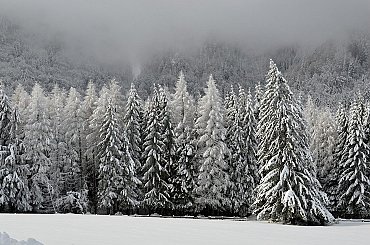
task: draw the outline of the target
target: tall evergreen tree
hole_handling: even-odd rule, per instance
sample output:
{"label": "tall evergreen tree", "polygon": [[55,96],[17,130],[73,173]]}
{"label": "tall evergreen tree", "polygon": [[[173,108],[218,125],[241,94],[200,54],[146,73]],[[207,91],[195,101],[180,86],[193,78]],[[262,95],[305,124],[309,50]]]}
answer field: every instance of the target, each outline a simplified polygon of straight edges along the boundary
{"label": "tall evergreen tree", "polygon": [[51,124],[47,106],[48,102],[40,85],[36,83],[33,88],[30,101],[27,112],[27,122],[25,126],[25,135],[24,137],[25,153],[23,157],[30,166],[30,171],[31,173],[29,181],[32,205],[34,210],[42,209],[47,212],[56,211],[53,187],[49,179],[50,168],[51,164],[50,155],[52,149],[51,140],[52,142]]}
{"label": "tall evergreen tree", "polygon": [[162,132],[163,132],[161,105],[160,97],[155,84],[147,118],[147,124],[145,132],[143,160],[144,158],[145,160],[143,167],[144,200],[143,201],[144,205],[148,208],[150,213],[154,211],[159,212],[171,206],[170,195],[169,197],[170,187],[168,183],[169,174],[167,166],[163,165],[167,162],[163,160],[166,146],[163,140]]}
{"label": "tall evergreen tree", "polygon": [[177,146],[175,140],[175,133],[172,125],[172,121],[170,112],[166,93],[163,88],[159,85],[159,94],[160,116],[159,114],[161,129],[162,141],[164,145],[162,158],[162,165],[166,168],[169,175],[168,178],[168,182],[170,189],[170,199],[173,203],[175,196],[177,196],[177,192],[175,189],[174,184],[177,178],[178,170],[179,166],[177,161],[175,161],[175,155]]}
{"label": "tall evergreen tree", "polygon": [[96,153],[94,150],[95,142],[96,137],[94,137],[95,124],[91,125],[93,127],[90,127],[91,120],[94,120],[93,115],[95,110],[97,106],[98,98],[96,91],[95,84],[91,81],[89,81],[81,107],[80,112],[80,116],[82,120],[82,130],[81,134],[83,154],[84,158],[82,164],[82,174],[86,180],[86,184],[88,189],[89,202],[91,211],[96,213],[97,203],[97,181],[98,177],[97,172],[98,167]]}
{"label": "tall evergreen tree", "polygon": [[119,118],[117,109],[110,99],[109,99],[100,132],[100,141],[98,144],[98,156],[100,160],[99,171],[98,198],[100,207],[108,208],[110,213],[116,212],[122,207],[127,209],[132,205],[136,205],[136,195],[134,190],[135,186],[134,179],[134,163],[132,160],[127,154],[123,136],[122,128],[119,123]]}
{"label": "tall evergreen tree", "polygon": [[339,210],[345,215],[357,217],[363,217],[369,215],[370,201],[370,191],[369,168],[369,164],[368,159],[370,152],[369,146],[365,143],[366,139],[365,131],[363,126],[364,106],[362,99],[358,99],[351,105],[350,116],[348,127],[348,138],[344,147],[344,154],[342,158],[340,169],[341,170],[339,182],[339,197],[340,195],[338,206]]}
{"label": "tall evergreen tree", "polygon": [[211,75],[208,80],[204,95],[199,102],[199,116],[195,125],[199,138],[197,148],[200,160],[199,165],[199,173],[197,181],[197,186],[195,190],[197,197],[195,201],[199,209],[211,212],[218,210],[230,209],[230,202],[226,195],[230,184],[230,179],[227,171],[228,167],[225,157],[228,152],[229,151],[225,142],[226,130],[224,126],[224,120],[223,116],[224,112],[224,108],[215,81]]}
{"label": "tall evergreen tree", "polygon": [[141,174],[140,174],[142,166],[141,160],[142,152],[143,125],[143,116],[144,112],[143,111],[142,102],[135,88],[134,84],[132,84],[130,89],[128,98],[125,109],[125,113],[123,121],[124,121],[124,128],[128,139],[129,145],[129,150],[132,158],[135,163],[136,174],[138,174],[141,180]]}
{"label": "tall evergreen tree", "polygon": [[174,189],[172,193],[172,197],[177,210],[181,212],[188,211],[193,205],[193,193],[195,185],[195,165],[193,159],[195,152],[194,146],[192,143],[192,137],[191,133],[192,129],[194,113],[194,108],[193,101],[187,90],[187,84],[183,72],[181,71],[175,86],[175,92],[173,96],[173,100],[171,102],[171,109],[173,120],[176,125],[175,131],[176,155],[177,169],[174,178],[172,182]]}
{"label": "tall evergreen tree", "polygon": [[341,104],[337,112],[336,117],[337,124],[336,133],[337,135],[335,139],[335,144],[333,150],[333,160],[331,166],[332,167],[328,169],[328,173],[326,181],[323,186],[324,189],[328,195],[329,203],[329,207],[332,212],[337,212],[337,208],[340,197],[339,196],[338,188],[340,175],[342,171],[340,168],[344,165],[342,161],[346,158],[345,155],[345,145],[347,144],[348,136],[348,120],[347,111],[345,105]]}
{"label": "tall evergreen tree", "polygon": [[25,165],[21,158],[22,143],[19,139],[17,133],[18,133],[19,117],[16,108],[12,109],[8,98],[4,91],[3,85],[0,80],[0,131],[1,129],[0,138],[1,143],[0,148],[0,206],[6,207],[10,212],[19,211],[27,211],[31,210],[27,176],[29,173],[27,165]]}
{"label": "tall evergreen tree", "polygon": [[312,160],[309,149],[305,123],[302,117],[302,112],[289,87],[286,81],[278,70],[274,62],[270,60],[270,69],[267,76],[266,90],[261,104],[260,113],[260,119],[258,128],[261,139],[258,152],[258,162],[260,166],[260,174],[262,178],[257,188],[257,199],[255,203],[256,207],[255,211],[258,219],[264,219],[291,224],[326,224],[333,221],[333,217],[326,208],[324,201],[325,197],[324,193],[320,191],[320,185],[315,176],[312,165]]}

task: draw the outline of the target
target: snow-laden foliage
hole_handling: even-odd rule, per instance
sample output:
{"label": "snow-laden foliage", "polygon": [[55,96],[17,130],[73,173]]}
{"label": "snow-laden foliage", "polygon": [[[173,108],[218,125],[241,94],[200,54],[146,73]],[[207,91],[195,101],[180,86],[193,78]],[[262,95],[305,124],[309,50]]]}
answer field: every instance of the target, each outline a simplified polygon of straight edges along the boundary
{"label": "snow-laden foliage", "polygon": [[370,191],[369,168],[369,162],[368,162],[370,151],[369,147],[366,143],[366,137],[363,122],[365,110],[364,109],[364,104],[363,99],[359,98],[353,102],[350,109],[350,116],[348,126],[348,135],[343,149],[345,154],[343,155],[340,167],[339,190],[339,197],[338,208],[346,215],[364,216],[368,215],[370,206]]}
{"label": "snow-laden foliage", "polygon": [[51,162],[50,155],[53,148],[52,143],[52,138],[51,121],[48,108],[48,99],[44,94],[44,92],[40,85],[36,83],[32,91],[29,105],[27,107],[27,121],[25,125],[24,138],[25,151],[23,157],[30,167],[31,176],[29,180],[29,187],[32,201],[31,203],[34,209],[42,209],[48,212],[55,211],[54,198],[54,192],[52,184],[50,181],[49,177]]}
{"label": "snow-laden foliage", "polygon": [[229,191],[229,196],[231,203],[231,212],[240,215],[245,215],[252,212],[251,205],[254,200],[254,191],[258,182],[257,173],[257,166],[256,153],[257,149],[256,132],[256,124],[255,113],[252,102],[252,96],[250,90],[247,96],[240,86],[238,95],[237,96],[231,87],[226,106],[227,134],[226,141],[230,151],[228,159],[228,171],[231,183]]}
{"label": "snow-laden foliage", "polygon": [[341,167],[345,158],[345,147],[348,137],[348,118],[347,111],[344,104],[341,104],[337,112],[336,117],[336,125],[337,123],[335,143],[333,150],[333,157],[331,166],[328,170],[328,174],[325,182],[323,185],[323,187],[328,196],[329,202],[329,206],[330,210],[338,212],[337,208],[339,199],[340,199],[338,189],[340,175],[341,171]]}
{"label": "snow-laden foliage", "polygon": [[192,141],[193,141],[191,131],[192,131],[194,112],[194,103],[192,98],[187,91],[187,84],[183,72],[181,72],[175,86],[175,92],[172,101],[170,102],[173,121],[176,125],[175,130],[175,140],[176,146],[175,161],[177,162],[175,172],[172,181],[173,189],[171,194],[176,209],[181,211],[188,210],[193,204],[193,193],[195,185],[195,164],[194,160],[195,148]]}
{"label": "snow-laden foliage", "polygon": [[141,159],[143,131],[143,107],[141,99],[137,93],[135,86],[132,83],[130,89],[128,99],[125,108],[125,113],[123,121],[124,123],[124,129],[125,129],[129,144],[129,150],[132,158],[135,163],[135,168],[137,172],[140,172],[142,167]]}
{"label": "snow-laden foliage", "polygon": [[258,157],[258,161],[260,168],[261,181],[257,188],[257,199],[255,203],[256,207],[255,211],[258,219],[264,219],[291,224],[325,224],[333,222],[333,217],[326,208],[324,201],[325,195],[320,189],[320,185],[315,176],[312,165],[312,159],[309,150],[308,141],[305,122],[302,117],[302,112],[289,87],[286,81],[282,75],[278,70],[274,62],[270,60],[270,69],[267,76],[267,81],[266,90],[260,108],[260,118],[258,129],[261,140],[259,144]]}
{"label": "snow-laden foliage", "polygon": [[222,99],[219,94],[215,81],[211,75],[209,78],[205,91],[205,95],[199,100],[199,116],[196,121],[195,126],[199,137],[198,140],[197,149],[199,157],[199,172],[197,180],[197,186],[195,190],[196,196],[196,203],[201,211],[203,209],[218,210],[229,209],[230,205],[230,201],[227,195],[227,191],[230,184],[230,178],[227,172],[228,168],[226,160],[226,155],[230,152],[225,142],[226,130],[224,126],[224,120],[223,116],[224,112],[224,108],[222,103]]}
{"label": "snow-laden foliage", "polygon": [[1,121],[0,123],[2,132],[1,135],[1,139],[2,145],[0,145],[0,205],[6,208],[10,211],[31,211],[30,200],[30,193],[28,187],[28,181],[29,169],[20,156],[23,149],[23,145],[21,139],[18,137],[19,115],[16,109],[11,108],[9,99],[3,90],[2,85],[0,81],[0,117]]}
{"label": "snow-laden foliage", "polygon": [[145,132],[143,159],[144,159],[143,166],[143,175],[144,197],[143,203],[149,210],[149,212],[154,211],[159,211],[162,209],[170,207],[172,204],[170,200],[170,186],[168,181],[169,177],[168,166],[168,158],[165,154],[168,148],[164,141],[163,132],[163,107],[161,103],[161,98],[156,86],[154,84],[153,93],[148,110],[147,120]]}
{"label": "snow-laden foliage", "polygon": [[102,94],[100,99],[106,99],[105,103],[99,104],[95,111],[103,111],[103,116],[98,127],[99,128],[98,143],[96,147],[96,154],[99,160],[98,179],[98,202],[100,207],[107,208],[110,213],[114,213],[119,210],[137,205],[136,179],[135,172],[135,164],[128,150],[128,141],[121,122],[122,118],[122,104],[121,97],[118,95],[120,88],[116,82],[112,81],[109,87],[105,92],[106,94]]}
{"label": "snow-laden foliage", "polygon": [[330,111],[327,107],[326,109],[322,109],[321,113],[316,116],[317,117],[312,130],[311,146],[311,150],[316,170],[316,174],[318,179],[322,185],[326,185],[326,182],[329,181],[328,176],[332,169],[333,161],[333,153],[335,145],[335,141],[337,137],[336,132],[336,124]]}

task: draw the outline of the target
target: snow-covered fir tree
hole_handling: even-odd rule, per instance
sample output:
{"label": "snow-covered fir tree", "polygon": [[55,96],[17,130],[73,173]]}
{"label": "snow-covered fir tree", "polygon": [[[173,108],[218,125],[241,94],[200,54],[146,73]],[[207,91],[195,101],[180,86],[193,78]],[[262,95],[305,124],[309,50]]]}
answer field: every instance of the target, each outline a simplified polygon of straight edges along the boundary
{"label": "snow-covered fir tree", "polygon": [[149,209],[149,212],[160,212],[169,207],[173,205],[170,200],[170,186],[168,182],[169,174],[168,167],[164,165],[167,162],[163,160],[166,146],[163,140],[163,131],[160,95],[155,84],[150,105],[148,109],[147,121],[145,133],[143,159],[144,159],[143,168],[143,175],[144,197],[143,203],[145,207]]}
{"label": "snow-covered fir tree", "polygon": [[49,94],[48,106],[50,121],[50,130],[52,135],[51,142],[52,148],[50,152],[50,159],[51,163],[49,176],[50,184],[52,185],[54,198],[56,199],[60,197],[61,188],[63,184],[61,173],[64,166],[64,160],[68,155],[66,150],[67,146],[63,132],[62,128],[63,122],[63,111],[65,99],[65,95],[63,90],[56,84],[53,88],[50,95]]}
{"label": "snow-covered fir tree", "polygon": [[132,82],[128,98],[125,108],[125,112],[123,121],[124,123],[124,129],[126,133],[129,144],[128,145],[130,154],[132,158],[135,163],[135,170],[139,178],[141,179],[141,173],[142,165],[141,161],[142,157],[142,153],[143,127],[143,115],[144,113],[141,99],[140,98],[133,83]]}
{"label": "snow-covered fir tree", "polygon": [[[80,110],[81,102],[80,95],[75,88],[71,87],[68,94],[63,110],[63,114],[61,132],[62,132],[65,145],[65,154],[62,159],[63,163],[61,171],[61,177],[63,184],[61,199],[59,201],[60,208],[70,212],[76,211],[83,212],[79,207],[75,207],[69,202],[66,203],[66,198],[70,198],[72,196],[76,199],[74,204],[85,206],[87,205],[82,202],[87,198],[84,196],[86,193],[86,185],[85,179],[82,173],[82,161],[83,157],[82,140],[82,120]],[[77,198],[81,198],[83,200],[77,200]]]}
{"label": "snow-covered fir tree", "polygon": [[340,168],[341,172],[339,182],[339,197],[338,208],[342,213],[343,215],[348,216],[364,217],[369,214],[370,204],[370,191],[369,168],[369,164],[368,160],[370,152],[369,146],[366,143],[366,137],[363,124],[364,110],[364,104],[363,99],[359,98],[353,102],[350,109],[350,116],[348,126],[348,135],[344,147],[344,153],[342,157]]}
{"label": "snow-covered fir tree", "polygon": [[100,207],[107,208],[109,213],[114,213],[121,209],[122,207],[127,208],[131,205],[136,205],[136,198],[134,190],[135,184],[133,181],[135,171],[134,169],[135,165],[131,158],[126,155],[126,149],[124,143],[122,128],[119,123],[119,118],[116,105],[109,98],[100,132],[100,137],[101,141],[98,144],[98,155],[100,162],[99,169],[98,198]]}
{"label": "snow-covered fir tree", "polygon": [[257,161],[257,149],[258,145],[256,137],[257,123],[255,116],[255,111],[253,107],[252,96],[250,90],[245,98],[244,91],[241,87],[239,90],[239,110],[242,118],[241,125],[244,142],[241,142],[243,154],[244,163],[237,167],[237,171],[238,175],[237,179],[239,180],[241,193],[244,193],[244,199],[241,199],[240,203],[242,204],[240,210],[239,208],[239,213],[243,214],[252,212],[251,207],[255,199],[255,189],[259,181]]}
{"label": "snow-covered fir tree", "polygon": [[323,184],[323,188],[328,195],[329,203],[329,207],[332,212],[337,212],[337,208],[339,199],[338,187],[341,170],[340,168],[344,165],[342,161],[344,161],[346,157],[345,157],[345,145],[347,144],[348,136],[348,119],[347,112],[346,108],[344,104],[340,104],[339,108],[336,115],[336,126],[337,124],[335,142],[333,150],[333,156],[332,163],[329,168],[327,177],[325,183]]}
{"label": "snow-covered fir tree", "polygon": [[260,108],[260,119],[258,128],[260,139],[258,154],[258,162],[260,169],[261,180],[257,188],[257,198],[255,203],[257,218],[260,219],[291,224],[327,224],[333,222],[333,217],[326,208],[324,201],[326,196],[320,189],[320,184],[316,178],[312,165],[312,159],[309,148],[305,122],[302,117],[302,112],[287,83],[273,61],[271,60],[267,80],[266,90]]}
{"label": "snow-covered fir tree", "polygon": [[159,94],[160,116],[159,114],[161,128],[162,141],[164,145],[161,159],[163,163],[161,165],[165,167],[169,175],[168,182],[170,189],[170,199],[173,204],[174,199],[177,194],[175,189],[173,185],[176,179],[178,171],[179,166],[177,161],[175,161],[175,155],[177,146],[175,140],[175,133],[172,125],[172,121],[170,112],[168,104],[167,95],[163,88],[159,85]]}
{"label": "snow-covered fir tree", "polygon": [[193,99],[189,94],[187,90],[187,84],[183,72],[181,71],[175,86],[175,91],[171,105],[172,118],[176,126],[175,130],[176,154],[177,167],[176,174],[172,182],[174,188],[173,193],[173,200],[177,211],[184,212],[193,206],[193,193],[195,185],[195,166],[194,159],[195,149],[192,140],[192,130],[194,111]]}
{"label": "snow-covered fir tree", "polygon": [[27,109],[27,122],[25,126],[24,138],[25,152],[23,157],[30,166],[31,175],[29,181],[29,187],[31,195],[31,204],[34,210],[42,209],[47,212],[56,211],[53,186],[50,182],[49,177],[51,163],[50,156],[51,151],[53,148],[51,144],[52,138],[51,125],[48,108],[48,101],[41,86],[37,82],[34,86],[31,94],[30,103]]}
{"label": "snow-covered fir tree", "polygon": [[196,196],[196,203],[200,211],[211,212],[223,210],[230,208],[230,201],[227,196],[227,191],[230,185],[230,179],[227,171],[228,169],[226,157],[229,151],[225,142],[226,130],[224,126],[224,108],[215,81],[211,75],[207,83],[205,90],[205,95],[199,100],[199,116],[196,121],[195,126],[198,136],[197,153],[199,156],[199,172],[197,180],[197,186],[195,190]]}
{"label": "snow-covered fir tree", "polygon": [[4,208],[11,212],[18,211],[29,211],[31,210],[27,176],[29,173],[27,165],[25,165],[21,157],[22,143],[18,137],[19,114],[16,109],[11,108],[10,102],[4,91],[3,85],[0,80],[0,128],[1,132],[0,137],[0,184],[0,210],[4,211]]}
{"label": "snow-covered fir tree", "polygon": [[90,121],[95,110],[97,105],[98,97],[96,91],[95,84],[90,80],[87,86],[84,99],[83,99],[80,110],[80,116],[82,121],[81,142],[83,152],[82,173],[85,179],[88,190],[89,200],[91,211],[96,213],[97,204],[97,200],[96,196],[97,192],[97,168],[98,170],[96,152],[94,152],[95,141],[93,135],[95,127],[90,127]]}

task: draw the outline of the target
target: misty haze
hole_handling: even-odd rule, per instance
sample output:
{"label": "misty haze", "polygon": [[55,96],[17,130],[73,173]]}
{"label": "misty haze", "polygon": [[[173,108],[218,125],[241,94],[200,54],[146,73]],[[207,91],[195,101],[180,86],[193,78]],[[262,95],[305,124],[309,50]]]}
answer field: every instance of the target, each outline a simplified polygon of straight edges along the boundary
{"label": "misty haze", "polygon": [[0,245],[21,244],[39,245],[94,244],[323,244],[367,244],[370,225],[370,0],[364,0],[135,0],[0,0]]}

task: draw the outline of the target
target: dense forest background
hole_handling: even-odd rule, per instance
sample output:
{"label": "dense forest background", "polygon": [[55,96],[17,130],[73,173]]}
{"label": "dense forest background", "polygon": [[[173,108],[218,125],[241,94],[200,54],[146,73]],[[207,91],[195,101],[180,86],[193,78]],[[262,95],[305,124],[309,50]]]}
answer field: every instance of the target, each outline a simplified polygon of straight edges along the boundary
{"label": "dense forest background", "polygon": [[107,64],[76,50],[71,50],[68,45],[56,36],[41,37],[27,30],[3,17],[0,21],[0,79],[4,81],[8,89],[13,89],[20,83],[29,91],[35,82],[40,83],[49,92],[56,83],[67,89],[72,86],[80,92],[84,91],[89,81],[94,81],[98,88],[111,79],[116,78],[123,90],[128,90],[132,81],[135,81],[138,91],[142,98],[146,98],[150,93],[151,86],[154,82],[172,89],[181,69],[186,74],[189,91],[197,97],[206,83],[208,76],[212,73],[217,81],[221,94],[224,95],[230,85],[239,84],[245,87],[254,87],[257,83],[265,81],[265,73],[270,57],[274,60],[287,79],[293,91],[302,94],[303,102],[310,94],[317,105],[322,106],[336,107],[339,102],[351,98],[354,92],[359,91],[367,98],[370,86],[369,78],[370,70],[370,33],[362,31],[348,32],[346,38],[323,41],[319,44],[311,45],[290,44],[272,48],[262,51],[254,51],[226,42],[220,42],[212,37],[197,47],[190,50],[162,49],[154,54],[149,55],[143,60],[133,63],[128,61],[115,64]]}

